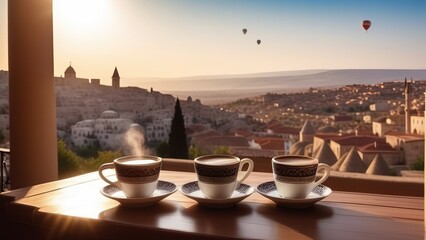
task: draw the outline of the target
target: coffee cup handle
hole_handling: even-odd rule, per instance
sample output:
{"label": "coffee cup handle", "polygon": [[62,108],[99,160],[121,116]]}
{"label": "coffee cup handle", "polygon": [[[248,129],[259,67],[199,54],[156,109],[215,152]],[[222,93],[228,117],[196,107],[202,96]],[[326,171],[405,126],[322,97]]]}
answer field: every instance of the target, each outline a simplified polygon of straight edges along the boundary
{"label": "coffee cup handle", "polygon": [[[238,172],[237,182],[237,186],[241,184],[250,174],[253,170],[254,166],[254,162],[250,159],[249,158],[245,158],[240,161],[240,164]],[[244,172],[242,172],[242,169],[244,165],[245,165],[248,164],[248,169]],[[241,178],[239,178],[241,174],[243,174]]]}
{"label": "coffee cup handle", "polygon": [[314,183],[314,186],[316,186],[322,183],[329,177],[330,173],[330,169],[329,165],[323,163],[319,163],[318,165],[317,172],[318,172],[322,169],[324,169],[324,171],[323,175],[319,180]]}
{"label": "coffee cup handle", "polygon": [[112,163],[104,163],[106,164],[102,164],[99,168],[98,171],[99,175],[101,178],[101,179],[110,184],[119,187],[118,184],[118,182],[113,182],[111,181],[103,175],[103,171],[107,169],[114,169],[114,164]]}

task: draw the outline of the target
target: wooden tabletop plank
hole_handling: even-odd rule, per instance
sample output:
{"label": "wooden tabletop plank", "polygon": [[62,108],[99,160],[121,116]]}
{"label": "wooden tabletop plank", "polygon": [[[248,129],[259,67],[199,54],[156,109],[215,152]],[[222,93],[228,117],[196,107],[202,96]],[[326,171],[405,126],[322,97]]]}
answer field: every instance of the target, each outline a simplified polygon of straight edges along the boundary
{"label": "wooden tabletop plank", "polygon": [[[197,239],[201,238],[212,239],[230,238],[251,239],[424,239],[423,206],[423,198],[344,192],[334,191],[332,195],[310,208],[296,210],[277,207],[272,201],[255,192],[235,207],[226,209],[212,209],[201,207],[193,200],[178,192],[171,195],[157,204],[148,208],[132,209],[122,207],[119,203],[100,194],[100,189],[106,185],[95,172],[71,179],[39,185],[35,189],[25,190],[19,189],[6,194],[17,198],[10,205],[8,216],[19,222],[43,229],[42,234],[51,234],[57,238],[66,231],[74,237],[79,237],[78,233],[95,234],[96,238],[127,237],[132,238],[133,234],[152,234],[163,238],[172,237],[178,239]],[[197,179],[194,173],[167,171],[162,171],[159,179],[172,182],[179,186]],[[252,173],[245,183],[254,187],[263,182],[273,180],[270,173]],[[46,227],[60,229],[50,233]],[[23,190],[31,194],[21,195]]]}

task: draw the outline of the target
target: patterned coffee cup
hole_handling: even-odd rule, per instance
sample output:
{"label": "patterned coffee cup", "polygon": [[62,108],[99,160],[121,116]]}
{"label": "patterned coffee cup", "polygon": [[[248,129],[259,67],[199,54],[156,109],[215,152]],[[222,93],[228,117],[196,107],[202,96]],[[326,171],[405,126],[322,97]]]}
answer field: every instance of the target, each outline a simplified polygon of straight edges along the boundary
{"label": "patterned coffee cup", "polygon": [[[150,156],[126,156],[116,159],[111,163],[107,163],[100,166],[98,170],[100,177],[106,182],[120,188],[128,198],[143,198],[152,195],[157,186],[162,160],[160,157]],[[113,182],[106,178],[102,171],[106,169],[115,169],[116,175],[118,181]]]}
{"label": "patterned coffee cup", "polygon": [[[317,159],[305,156],[293,155],[284,155],[280,156],[276,156],[272,158],[272,164],[274,181],[278,191],[283,198],[291,198],[302,199],[307,197],[313,188],[326,180],[330,173],[330,169],[327,164],[319,163]],[[324,175],[317,181],[315,181],[317,172],[324,169]]]}
{"label": "patterned coffee cup", "polygon": [[[220,199],[221,198],[229,198],[232,194],[236,187],[238,187],[240,183],[246,179],[253,170],[254,164],[252,160],[247,158],[240,160],[238,157],[226,155],[207,155],[196,158],[194,161],[195,170],[197,174],[198,181],[198,185],[202,193],[208,198]],[[247,171],[242,172],[242,168],[245,164],[249,165]],[[243,175],[238,179],[239,172]]]}

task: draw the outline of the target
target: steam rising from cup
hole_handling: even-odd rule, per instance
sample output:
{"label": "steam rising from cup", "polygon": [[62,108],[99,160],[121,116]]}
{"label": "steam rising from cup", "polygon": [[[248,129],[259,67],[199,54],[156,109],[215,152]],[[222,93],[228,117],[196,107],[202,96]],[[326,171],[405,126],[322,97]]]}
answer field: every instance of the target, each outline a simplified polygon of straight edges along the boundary
{"label": "steam rising from cup", "polygon": [[130,127],[124,135],[125,148],[125,152],[129,152],[127,154],[135,155],[140,156],[148,154],[150,154],[149,149],[145,148],[144,144],[145,142],[144,136],[142,131],[141,131],[140,127]]}

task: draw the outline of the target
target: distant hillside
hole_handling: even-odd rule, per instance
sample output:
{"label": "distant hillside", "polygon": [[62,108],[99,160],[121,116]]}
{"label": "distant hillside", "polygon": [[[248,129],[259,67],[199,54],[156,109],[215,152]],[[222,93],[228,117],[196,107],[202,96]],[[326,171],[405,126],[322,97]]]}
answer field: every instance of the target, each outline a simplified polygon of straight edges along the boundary
{"label": "distant hillside", "polygon": [[336,86],[351,84],[378,83],[386,81],[401,80],[405,78],[417,80],[426,80],[426,70],[408,70],[354,69],[351,70],[316,70],[304,71],[298,71],[237,75],[215,76],[206,76],[170,79],[125,79],[126,82],[146,88],[152,87],[157,90],[162,91],[198,91],[233,90],[258,90],[262,89],[267,90],[301,88],[315,87]]}
{"label": "distant hillside", "polygon": [[314,70],[277,72],[237,75],[213,76],[206,76],[182,78],[170,79],[123,79],[127,82],[145,88],[153,87],[154,89],[165,93],[169,93],[182,98],[189,96],[201,99],[204,104],[213,104],[233,101],[239,98],[260,95],[269,92],[286,92],[309,88],[310,87],[334,87],[355,84],[371,84],[397,80],[401,81],[405,78],[416,80],[426,80],[426,70],[380,69],[346,69],[342,70]]}

